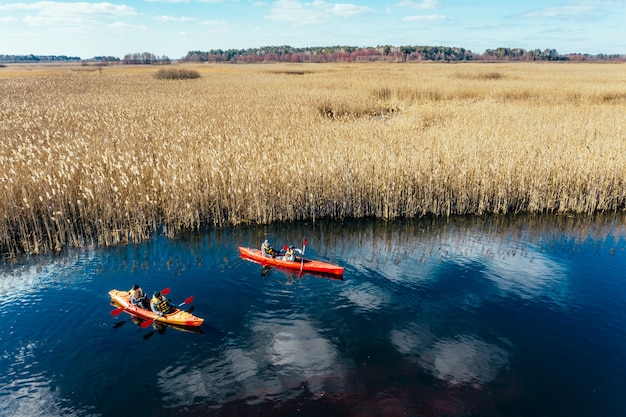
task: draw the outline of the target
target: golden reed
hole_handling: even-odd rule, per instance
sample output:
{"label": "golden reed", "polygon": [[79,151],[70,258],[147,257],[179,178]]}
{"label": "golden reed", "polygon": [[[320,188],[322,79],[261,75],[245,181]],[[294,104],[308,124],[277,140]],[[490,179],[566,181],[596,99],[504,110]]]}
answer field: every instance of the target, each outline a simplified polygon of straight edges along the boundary
{"label": "golden reed", "polygon": [[201,78],[189,80],[156,80],[157,67],[134,67],[10,66],[0,69],[0,252],[11,255],[59,250],[65,246],[109,245],[146,239],[157,229],[171,235],[182,229],[245,223],[373,216],[381,218],[522,212],[590,213],[625,210],[626,196],[626,74],[623,65],[530,63],[484,64],[355,64],[190,65],[182,67],[200,73]]}

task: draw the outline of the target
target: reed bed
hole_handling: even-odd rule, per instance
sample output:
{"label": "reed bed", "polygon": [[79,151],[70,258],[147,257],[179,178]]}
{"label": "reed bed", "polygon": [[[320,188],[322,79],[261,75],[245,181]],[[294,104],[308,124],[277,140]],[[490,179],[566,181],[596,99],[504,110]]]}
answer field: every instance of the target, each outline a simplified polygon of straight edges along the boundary
{"label": "reed bed", "polygon": [[77,71],[70,68],[0,68],[0,252],[11,255],[61,250],[64,246],[110,245],[140,241],[159,231],[173,236],[181,230],[246,223],[372,217],[384,218],[527,212],[590,213],[623,211],[626,205],[626,72],[623,65],[514,63],[506,64],[197,65],[182,68],[200,74],[200,79],[158,80],[153,67],[107,67],[100,71]]}

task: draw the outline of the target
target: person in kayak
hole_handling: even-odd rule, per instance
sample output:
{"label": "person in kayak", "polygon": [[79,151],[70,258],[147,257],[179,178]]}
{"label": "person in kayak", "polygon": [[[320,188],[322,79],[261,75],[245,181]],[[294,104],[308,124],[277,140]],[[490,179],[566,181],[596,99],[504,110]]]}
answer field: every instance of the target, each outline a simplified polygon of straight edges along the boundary
{"label": "person in kayak", "polygon": [[149,309],[150,303],[141,287],[136,284],[135,283],[131,290],[129,290],[129,298],[132,304],[138,307],[145,309]]}
{"label": "person in kayak", "polygon": [[173,312],[175,308],[170,303],[161,293],[162,292],[158,291],[153,294],[153,297],[150,303],[150,307],[152,311],[160,316]]}
{"label": "person in kayak", "polygon": [[262,254],[267,257],[274,257],[276,256],[276,252],[272,247],[268,240],[266,239],[263,243],[261,247]]}
{"label": "person in kayak", "polygon": [[286,252],[285,251],[284,259],[288,261],[295,261],[296,259],[296,253],[295,248],[293,244],[290,244],[288,248]]}

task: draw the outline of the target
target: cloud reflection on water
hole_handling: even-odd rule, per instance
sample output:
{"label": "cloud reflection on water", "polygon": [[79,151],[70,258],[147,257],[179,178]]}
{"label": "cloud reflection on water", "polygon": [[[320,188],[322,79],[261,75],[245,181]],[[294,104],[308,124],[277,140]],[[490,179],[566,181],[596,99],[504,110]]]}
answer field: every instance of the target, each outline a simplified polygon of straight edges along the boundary
{"label": "cloud reflection on water", "polygon": [[175,406],[191,402],[196,398],[202,398],[203,403],[214,401],[216,405],[239,400],[249,405],[271,400],[277,396],[283,401],[301,394],[304,388],[320,396],[332,386],[342,385],[343,366],[334,345],[319,333],[312,322],[303,318],[286,321],[281,318],[272,319],[266,316],[253,319],[249,324],[251,335],[242,339],[230,339],[216,357],[205,361],[200,365],[192,369],[165,370],[159,373],[159,384],[163,391],[167,393],[168,405]]}
{"label": "cloud reflection on water", "polygon": [[395,329],[390,332],[390,340],[399,352],[421,366],[436,377],[447,382],[452,386],[465,384],[478,388],[495,380],[499,372],[507,369],[510,353],[502,347],[483,341],[475,335],[458,335],[454,337],[435,340],[436,336],[419,324],[413,324],[403,329]]}
{"label": "cloud reflection on water", "polygon": [[568,267],[561,256],[559,260],[548,255],[540,246],[528,243],[508,240],[506,237],[481,235],[475,232],[464,237],[454,236],[441,236],[437,243],[437,251],[427,254],[421,253],[419,247],[415,248],[415,252],[393,262],[378,262],[376,272],[390,281],[400,285],[419,286],[438,280],[442,272],[453,265],[461,271],[469,266],[476,271],[482,271],[481,275],[495,284],[502,294],[527,299],[538,297],[548,297],[556,304],[566,307],[569,296]]}
{"label": "cloud reflection on water", "polygon": [[14,265],[10,265],[0,269],[0,308],[4,305],[12,305],[17,302],[21,304],[31,295],[39,299],[42,289],[59,288],[88,284],[94,278],[87,272],[92,268],[97,256],[95,251],[86,251],[76,250],[61,257],[54,255],[42,255],[38,257],[29,258],[27,262],[18,262]]}
{"label": "cloud reflection on water", "polygon": [[77,409],[67,406],[68,402],[54,386],[54,379],[32,370],[33,364],[38,364],[37,351],[42,348],[36,343],[31,342],[21,346],[14,352],[3,351],[0,356],[0,360],[12,362],[4,373],[10,377],[10,382],[0,388],[0,416],[23,417],[48,417],[61,416],[76,417],[81,416],[85,417],[98,415],[89,413],[86,409]]}
{"label": "cloud reflection on water", "polygon": [[357,285],[344,288],[340,295],[349,301],[351,304],[356,306],[360,309],[370,311],[378,310],[386,305],[390,302],[390,295],[384,290],[375,284],[369,283],[361,283]]}
{"label": "cloud reflection on water", "polygon": [[483,260],[486,269],[485,276],[497,285],[501,291],[526,299],[542,296],[550,299],[557,304],[564,305],[569,296],[567,266],[541,253],[533,248],[529,248],[529,253],[525,255],[519,255],[497,260]]}
{"label": "cloud reflection on water", "polygon": [[266,335],[271,342],[267,348],[268,358],[271,364],[276,367],[282,368],[282,372],[293,373],[296,377],[304,378],[314,375],[321,375],[329,373],[332,369],[337,356],[335,349],[328,341],[320,335],[310,322],[303,320],[295,320],[288,325],[275,326],[271,323],[261,322],[255,324],[253,330]]}
{"label": "cloud reflection on water", "polygon": [[468,384],[477,388],[494,380],[499,372],[508,366],[509,353],[496,345],[487,343],[472,335],[461,335],[452,339],[443,339],[436,342],[424,352],[420,359],[421,364],[438,378],[446,381],[452,385]]}

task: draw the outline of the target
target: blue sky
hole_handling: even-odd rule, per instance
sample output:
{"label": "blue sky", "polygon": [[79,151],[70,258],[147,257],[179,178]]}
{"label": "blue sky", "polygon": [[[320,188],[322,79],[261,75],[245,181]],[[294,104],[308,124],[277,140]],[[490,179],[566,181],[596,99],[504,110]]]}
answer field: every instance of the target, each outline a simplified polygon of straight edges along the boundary
{"label": "blue sky", "polygon": [[417,45],[462,47],[477,53],[493,48],[555,49],[562,54],[574,52],[626,54],[626,0],[605,1],[601,0],[521,1],[497,0],[476,1],[464,0],[406,0],[384,1],[349,0],[255,0],[198,0],[22,1],[0,0],[0,54],[70,55],[85,58],[101,55],[122,57],[128,53],[147,52],[176,59],[184,56],[189,50],[232,49],[285,45],[297,47],[347,45],[360,47],[383,45]]}

